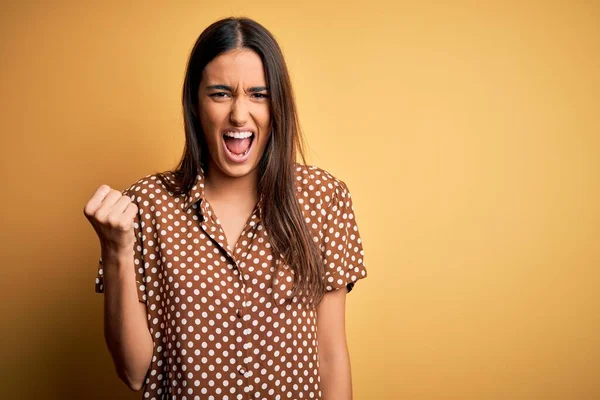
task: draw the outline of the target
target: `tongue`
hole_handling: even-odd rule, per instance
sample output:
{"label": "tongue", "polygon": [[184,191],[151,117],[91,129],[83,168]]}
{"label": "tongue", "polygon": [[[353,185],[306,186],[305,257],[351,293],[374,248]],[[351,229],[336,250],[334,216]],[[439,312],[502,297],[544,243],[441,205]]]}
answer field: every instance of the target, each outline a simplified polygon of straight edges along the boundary
{"label": "tongue", "polygon": [[237,154],[241,154],[245,152],[249,147],[251,142],[251,138],[239,139],[228,137],[224,137],[226,147],[233,153]]}

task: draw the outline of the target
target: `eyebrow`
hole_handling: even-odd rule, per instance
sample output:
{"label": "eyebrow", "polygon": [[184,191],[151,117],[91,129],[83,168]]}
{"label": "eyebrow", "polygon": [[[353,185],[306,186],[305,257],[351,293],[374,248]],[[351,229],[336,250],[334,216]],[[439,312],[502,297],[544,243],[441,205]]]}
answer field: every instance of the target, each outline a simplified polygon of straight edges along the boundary
{"label": "eyebrow", "polygon": [[[216,89],[227,90],[231,92],[233,92],[232,87],[221,84],[216,84],[218,85],[211,85],[207,86],[207,89]],[[255,87],[251,87],[247,90],[251,93],[259,92],[268,90],[268,88],[264,86],[259,86]]]}

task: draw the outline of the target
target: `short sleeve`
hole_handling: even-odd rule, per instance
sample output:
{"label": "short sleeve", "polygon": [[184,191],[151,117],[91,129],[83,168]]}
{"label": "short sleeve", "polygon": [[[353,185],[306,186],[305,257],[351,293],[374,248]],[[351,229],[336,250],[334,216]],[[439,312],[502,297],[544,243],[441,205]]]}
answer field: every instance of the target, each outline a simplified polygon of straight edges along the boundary
{"label": "short sleeve", "polygon": [[[143,241],[143,232],[142,234],[143,225],[141,217],[142,213],[142,210],[137,203],[134,191],[135,184],[122,192],[123,195],[128,195],[131,199],[138,207],[138,214],[136,214],[134,222],[134,233],[137,241],[134,244],[134,267],[135,271],[138,300],[145,303],[147,298],[146,292],[145,279],[146,273],[145,273],[147,264],[144,260]],[[104,275],[102,257],[100,256],[98,261],[97,274],[95,280],[95,293],[104,293]]]}
{"label": "short sleeve", "polygon": [[325,277],[326,293],[345,287],[348,293],[352,290],[356,281],[367,277],[367,272],[363,258],[363,248],[357,222],[354,213],[351,195],[347,186],[342,180],[336,180],[337,184],[327,208],[323,228],[323,257],[325,264]]}

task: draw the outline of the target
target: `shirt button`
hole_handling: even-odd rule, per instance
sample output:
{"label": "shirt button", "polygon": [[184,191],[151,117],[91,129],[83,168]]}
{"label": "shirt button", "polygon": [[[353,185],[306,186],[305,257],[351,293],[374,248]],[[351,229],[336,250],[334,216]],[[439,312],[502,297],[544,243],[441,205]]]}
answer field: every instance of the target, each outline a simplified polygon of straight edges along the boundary
{"label": "shirt button", "polygon": [[245,369],[244,368],[240,368],[239,371],[240,374],[244,375],[245,373]]}
{"label": "shirt button", "polygon": [[240,309],[237,309],[236,312],[237,317],[240,318],[242,317],[242,314]]}

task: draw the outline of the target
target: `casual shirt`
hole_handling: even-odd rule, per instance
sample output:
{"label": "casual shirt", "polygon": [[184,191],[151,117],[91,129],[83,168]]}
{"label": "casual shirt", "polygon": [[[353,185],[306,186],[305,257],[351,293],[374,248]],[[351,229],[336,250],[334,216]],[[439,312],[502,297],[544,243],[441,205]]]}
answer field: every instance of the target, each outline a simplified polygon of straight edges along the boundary
{"label": "casual shirt", "polygon": [[[134,261],[138,299],[147,305],[148,328],[153,340],[153,353],[143,388],[143,399],[245,399],[321,399],[316,321],[316,311],[307,307],[294,295],[291,304],[283,302],[291,293],[295,273],[281,255],[272,266],[273,255],[269,237],[262,222],[262,202],[258,202],[233,249],[228,248],[224,231],[209,201],[204,198],[204,170],[200,169],[190,193],[178,195],[168,191],[155,174],[145,176],[123,191],[139,208],[133,224],[135,234]],[[357,280],[367,277],[360,237],[349,190],[345,183],[319,167],[295,163],[296,198],[323,259],[327,292],[343,288],[349,292]],[[104,293],[102,261],[100,257],[94,291]]]}

